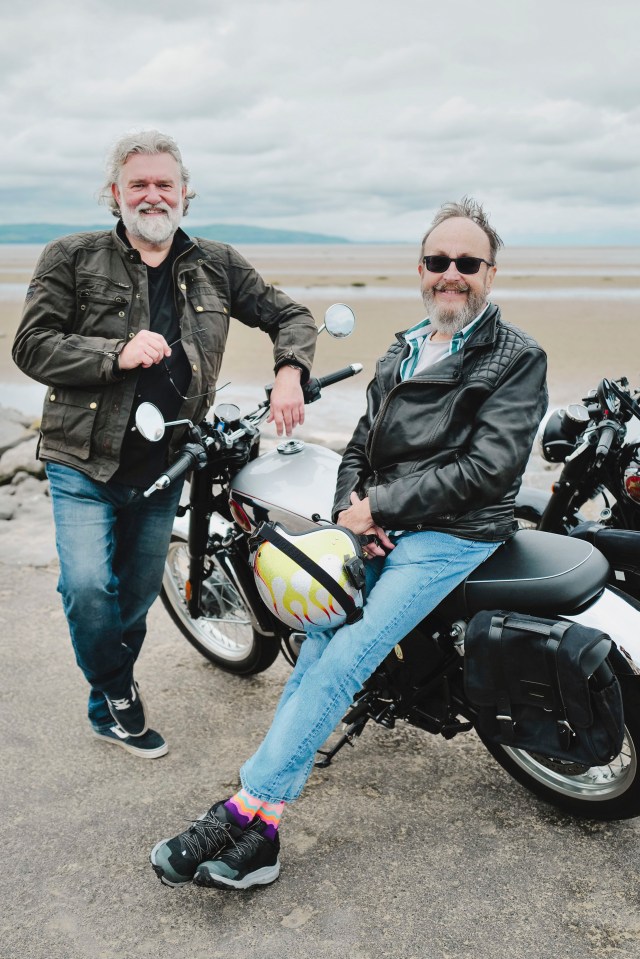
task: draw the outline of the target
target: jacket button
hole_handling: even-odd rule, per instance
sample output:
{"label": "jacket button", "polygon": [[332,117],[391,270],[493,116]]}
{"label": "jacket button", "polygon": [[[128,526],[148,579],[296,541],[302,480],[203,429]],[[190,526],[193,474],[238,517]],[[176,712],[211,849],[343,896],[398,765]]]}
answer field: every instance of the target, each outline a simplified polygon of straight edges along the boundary
{"label": "jacket button", "polygon": [[200,305],[199,305],[195,307],[196,312],[203,312],[204,310],[204,308]]}
{"label": "jacket button", "polygon": [[136,300],[141,298],[141,295],[138,291],[135,295]]}
{"label": "jacket button", "polygon": [[123,317],[125,316],[125,312],[123,311],[119,311],[118,315],[120,316],[118,317]]}
{"label": "jacket button", "polygon": [[92,402],[89,406],[90,409],[95,409],[97,408],[97,404],[96,402]]}
{"label": "jacket button", "polygon": [[51,402],[55,401],[56,397],[57,396],[53,393],[52,393],[49,398]]}
{"label": "jacket button", "polygon": [[83,303],[80,307],[80,308],[82,311],[86,310],[86,305],[84,304]]}
{"label": "jacket button", "polygon": [[192,367],[192,368],[196,373],[198,369],[197,364],[193,364]]}
{"label": "jacket button", "polygon": [[185,283],[180,283],[180,289],[184,291],[185,289],[186,291],[187,287]]}
{"label": "jacket button", "polygon": [[128,333],[128,338],[131,339],[133,339],[135,335],[135,333],[131,332]]}
{"label": "jacket button", "polygon": [[228,314],[228,309],[225,307],[223,307],[223,312],[224,314]]}

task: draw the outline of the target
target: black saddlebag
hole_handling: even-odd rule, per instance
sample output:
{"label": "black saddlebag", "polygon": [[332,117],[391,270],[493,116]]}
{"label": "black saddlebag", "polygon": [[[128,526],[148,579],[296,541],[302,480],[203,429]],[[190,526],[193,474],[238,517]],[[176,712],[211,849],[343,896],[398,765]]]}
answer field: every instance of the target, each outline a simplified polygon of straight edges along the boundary
{"label": "black saddlebag", "polygon": [[619,683],[606,658],[613,643],[607,634],[578,624],[495,610],[478,612],[469,622],[465,636],[464,679],[466,695],[478,712],[475,725],[482,737],[494,743],[523,749],[529,752],[590,766],[606,764],[620,752],[624,733],[622,698]]}

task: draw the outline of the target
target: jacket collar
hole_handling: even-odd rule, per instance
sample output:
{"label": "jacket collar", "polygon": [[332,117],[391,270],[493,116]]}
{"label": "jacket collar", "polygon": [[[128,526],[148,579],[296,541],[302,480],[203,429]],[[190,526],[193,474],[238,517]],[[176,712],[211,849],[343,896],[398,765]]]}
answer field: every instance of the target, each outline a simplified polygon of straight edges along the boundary
{"label": "jacket collar", "polygon": [[[112,236],[117,248],[129,258],[133,262],[142,262],[139,251],[132,247],[127,238],[124,225],[122,220],[118,217],[118,221],[112,231]],[[173,250],[174,256],[179,256],[186,252],[196,251],[200,257],[205,257],[206,255],[183,229],[178,228],[173,239]]]}
{"label": "jacket collar", "polygon": [[[484,313],[479,320],[477,326],[468,340],[465,341],[465,349],[473,348],[493,343],[496,337],[496,326],[497,322],[500,318],[500,308],[494,304],[489,304]],[[395,334],[396,340],[404,347],[408,345],[405,336],[406,330]]]}

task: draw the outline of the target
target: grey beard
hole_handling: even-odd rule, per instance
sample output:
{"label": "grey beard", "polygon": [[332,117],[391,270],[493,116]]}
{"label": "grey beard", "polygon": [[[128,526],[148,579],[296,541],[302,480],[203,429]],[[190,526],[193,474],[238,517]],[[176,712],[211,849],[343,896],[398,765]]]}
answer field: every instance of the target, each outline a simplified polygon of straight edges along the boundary
{"label": "grey beard", "polygon": [[178,228],[182,219],[182,211],[178,208],[174,209],[163,203],[156,206],[167,214],[165,218],[147,217],[141,209],[149,209],[150,205],[145,205],[132,211],[126,206],[121,206],[121,216],[125,227],[132,236],[152,244],[163,244],[174,235]]}
{"label": "grey beard", "polygon": [[441,306],[435,302],[435,296],[432,290],[423,291],[423,301],[428,313],[429,320],[434,329],[446,335],[451,336],[460,331],[480,313],[486,302],[486,293],[469,293],[466,303],[461,309],[453,310]]}

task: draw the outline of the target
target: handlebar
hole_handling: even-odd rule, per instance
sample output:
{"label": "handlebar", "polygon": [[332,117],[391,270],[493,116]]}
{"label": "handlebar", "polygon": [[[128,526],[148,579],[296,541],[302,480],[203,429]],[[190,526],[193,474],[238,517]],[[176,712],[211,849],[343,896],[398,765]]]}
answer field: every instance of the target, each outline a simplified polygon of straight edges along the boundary
{"label": "handlebar", "polygon": [[[254,437],[259,431],[259,425],[269,411],[269,398],[260,404],[258,408],[239,420],[238,428],[230,433],[220,432],[212,436],[210,424],[206,423],[191,428],[191,441],[185,444],[176,459],[143,495],[147,498],[157,490],[165,489],[173,481],[192,469],[200,469],[207,465],[209,453],[224,450],[230,451],[240,441],[246,437]],[[303,386],[305,403],[311,403],[318,399],[323,388],[358,374],[364,369],[361,363],[353,363],[346,367],[322,377],[312,378]],[[269,397],[270,388],[266,388]]]}
{"label": "handlebar", "polygon": [[342,369],[326,375],[326,376],[315,378],[318,386],[320,389],[334,384],[359,373],[364,369],[361,363],[354,363]]}
{"label": "handlebar", "polygon": [[596,450],[596,459],[604,459],[608,454],[612,444],[618,432],[618,426],[613,423],[606,423],[601,432]]}
{"label": "handlebar", "polygon": [[143,495],[147,499],[154,491],[164,489],[176,479],[193,468],[201,468],[207,464],[207,451],[203,445],[198,443],[188,443],[183,448],[179,456]]}

